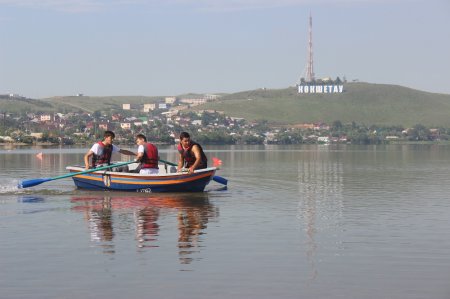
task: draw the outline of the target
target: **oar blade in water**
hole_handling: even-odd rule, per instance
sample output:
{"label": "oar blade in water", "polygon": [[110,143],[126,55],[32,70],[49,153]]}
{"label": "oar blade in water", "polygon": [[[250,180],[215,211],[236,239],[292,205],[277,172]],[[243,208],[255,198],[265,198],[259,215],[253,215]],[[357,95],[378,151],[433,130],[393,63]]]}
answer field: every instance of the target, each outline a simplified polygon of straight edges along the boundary
{"label": "oar blade in water", "polygon": [[53,180],[50,178],[39,178],[41,179],[37,179],[25,180],[20,183],[19,183],[18,187],[21,188],[26,188],[35,186],[48,181]]}
{"label": "oar blade in water", "polygon": [[225,185],[227,185],[228,180],[222,177],[218,176],[213,176],[213,180],[217,182],[218,183]]}

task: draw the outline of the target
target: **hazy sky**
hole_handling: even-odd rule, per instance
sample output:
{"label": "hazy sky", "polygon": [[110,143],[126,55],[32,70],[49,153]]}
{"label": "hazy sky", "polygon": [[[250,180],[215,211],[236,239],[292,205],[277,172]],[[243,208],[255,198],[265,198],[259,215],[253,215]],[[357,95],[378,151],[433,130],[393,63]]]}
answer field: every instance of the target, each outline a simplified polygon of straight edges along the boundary
{"label": "hazy sky", "polygon": [[234,92],[259,88],[283,88],[295,85],[304,74],[307,52],[309,13],[313,18],[314,67],[317,77],[345,78],[349,81],[356,79],[366,82],[396,84],[426,91],[450,94],[450,0],[196,0],[0,0],[0,93],[14,93],[34,98],[82,93],[95,96],[120,95],[175,95],[191,92],[207,93]]}

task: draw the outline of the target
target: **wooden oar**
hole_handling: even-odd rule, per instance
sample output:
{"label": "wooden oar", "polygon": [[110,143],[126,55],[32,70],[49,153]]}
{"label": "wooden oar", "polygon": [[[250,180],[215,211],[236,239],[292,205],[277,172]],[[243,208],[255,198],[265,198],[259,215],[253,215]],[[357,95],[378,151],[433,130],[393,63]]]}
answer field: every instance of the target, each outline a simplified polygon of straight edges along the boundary
{"label": "wooden oar", "polygon": [[[224,185],[227,185],[228,180],[222,177],[214,175],[212,179],[217,182]],[[161,159],[158,160],[169,165],[174,166],[178,166],[178,165],[172,162],[171,162]]]}
{"label": "wooden oar", "polygon": [[124,162],[108,165],[95,168],[80,172],[71,173],[59,176],[48,178],[42,178],[27,180],[25,180],[20,183],[19,182],[18,188],[26,188],[35,186],[41,184],[45,182],[51,181],[64,178],[71,177],[78,175],[89,173],[114,167],[122,166],[128,164],[135,163],[135,161],[127,161],[129,162]]}

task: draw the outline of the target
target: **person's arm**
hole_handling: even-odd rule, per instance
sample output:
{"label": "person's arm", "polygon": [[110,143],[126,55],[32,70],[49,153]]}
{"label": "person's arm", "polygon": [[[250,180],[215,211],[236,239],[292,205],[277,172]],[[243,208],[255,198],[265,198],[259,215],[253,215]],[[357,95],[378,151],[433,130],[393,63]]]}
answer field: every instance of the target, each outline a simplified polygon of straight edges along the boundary
{"label": "person's arm", "polygon": [[139,153],[138,151],[136,161],[138,162],[142,162],[141,161],[144,155],[144,153]]}
{"label": "person's arm", "polygon": [[195,144],[192,148],[192,152],[194,153],[196,159],[193,165],[189,168],[189,172],[191,173],[195,172],[194,171],[198,166],[201,162],[201,155],[199,147],[196,145]]}
{"label": "person's arm", "polygon": [[85,169],[88,170],[89,168],[89,158],[94,154],[92,150],[90,150],[85,154],[84,159],[85,165]]}
{"label": "person's arm", "polygon": [[184,163],[184,158],[182,154],[179,155],[179,160],[177,168],[177,171],[180,172],[183,167]]}
{"label": "person's arm", "polygon": [[143,145],[139,145],[138,148],[136,161],[139,162],[141,162],[144,155],[144,147]]}

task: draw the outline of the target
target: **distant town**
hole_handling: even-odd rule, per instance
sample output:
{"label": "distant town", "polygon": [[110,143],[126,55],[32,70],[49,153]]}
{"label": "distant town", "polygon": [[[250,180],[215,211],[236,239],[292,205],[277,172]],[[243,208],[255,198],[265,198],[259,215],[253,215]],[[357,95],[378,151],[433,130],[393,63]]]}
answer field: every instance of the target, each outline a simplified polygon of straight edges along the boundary
{"label": "distant town", "polygon": [[[151,142],[162,144],[173,144],[177,142],[179,133],[188,130],[196,141],[205,144],[292,144],[337,143],[370,144],[411,141],[438,141],[450,139],[450,129],[442,128],[428,128],[419,124],[410,128],[398,126],[370,126],[354,123],[343,123],[338,120],[331,123],[305,123],[288,126],[274,126],[265,121],[251,121],[226,115],[222,111],[208,110],[195,110],[188,109],[217,99],[221,96],[207,94],[194,98],[165,97],[154,103],[138,105],[125,103],[120,107],[113,107],[106,112],[102,111],[87,112],[80,109],[78,112],[22,112],[18,113],[0,112],[0,143],[29,144],[82,144],[101,139],[104,131],[111,130],[116,133],[116,143],[133,144],[135,135],[139,133],[146,135]],[[26,98],[13,94],[0,96],[0,98],[8,98],[12,101]]]}

